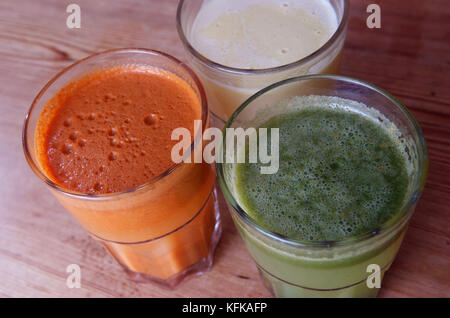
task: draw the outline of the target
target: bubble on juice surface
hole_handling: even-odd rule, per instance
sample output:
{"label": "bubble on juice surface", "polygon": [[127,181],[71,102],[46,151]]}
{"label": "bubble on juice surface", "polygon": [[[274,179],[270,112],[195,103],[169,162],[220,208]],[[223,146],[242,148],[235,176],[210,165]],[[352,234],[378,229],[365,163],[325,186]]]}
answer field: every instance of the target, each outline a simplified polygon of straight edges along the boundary
{"label": "bubble on juice surface", "polygon": [[108,135],[111,136],[115,136],[117,133],[117,129],[113,127],[108,130]]}
{"label": "bubble on juice surface", "polygon": [[63,123],[64,126],[66,127],[70,127],[72,123],[72,118],[67,118]]}
{"label": "bubble on juice surface", "polygon": [[149,114],[151,115],[147,115],[144,119],[144,123],[149,126],[155,125],[158,121],[159,119],[157,115],[155,114]]}
{"label": "bubble on juice surface", "polygon": [[73,145],[70,143],[65,143],[62,148],[62,153],[66,155],[68,155],[72,153],[73,151]]}
{"label": "bubble on juice surface", "polygon": [[109,153],[108,158],[109,161],[114,161],[116,160],[118,155],[117,152],[113,151]]}
{"label": "bubble on juice surface", "polygon": [[73,141],[75,141],[79,138],[80,134],[80,132],[78,131],[74,131],[74,132],[70,134],[69,139]]}

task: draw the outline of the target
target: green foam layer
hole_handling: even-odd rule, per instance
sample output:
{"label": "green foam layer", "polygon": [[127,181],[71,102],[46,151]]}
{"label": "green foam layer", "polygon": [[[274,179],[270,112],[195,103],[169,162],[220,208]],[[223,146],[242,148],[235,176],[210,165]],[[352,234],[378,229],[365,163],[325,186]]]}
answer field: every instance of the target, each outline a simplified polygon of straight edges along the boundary
{"label": "green foam layer", "polygon": [[[295,111],[276,116],[259,127],[279,128],[280,140],[280,167],[278,173],[271,175],[260,174],[261,164],[237,164],[235,170],[235,184],[239,199],[253,219],[267,229],[293,239],[320,241],[335,241],[374,230],[397,214],[403,204],[408,185],[408,180],[405,157],[396,140],[397,131],[389,131],[386,125],[370,119],[347,106],[344,99],[322,97],[313,99],[309,98],[297,98],[289,102],[297,107]],[[343,104],[336,105],[336,99]]]}

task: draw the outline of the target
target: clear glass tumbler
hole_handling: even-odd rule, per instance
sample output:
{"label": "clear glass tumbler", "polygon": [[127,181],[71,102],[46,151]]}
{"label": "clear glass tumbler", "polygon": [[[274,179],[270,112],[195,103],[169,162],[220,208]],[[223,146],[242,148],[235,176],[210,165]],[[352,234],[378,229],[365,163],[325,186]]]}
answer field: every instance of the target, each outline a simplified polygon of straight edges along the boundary
{"label": "clear glass tumbler", "polygon": [[265,285],[277,297],[375,297],[380,289],[368,287],[367,280],[371,272],[366,271],[371,263],[379,266],[381,279],[392,263],[401,244],[408,224],[424,186],[427,174],[428,160],[424,137],[418,124],[409,111],[387,92],[364,82],[346,77],[330,75],[308,75],[285,80],[270,86],[255,94],[239,107],[226,124],[225,129],[257,127],[274,116],[285,113],[287,105],[272,107],[279,101],[290,97],[314,95],[334,96],[359,102],[378,111],[399,128],[402,134],[399,138],[408,154],[409,180],[405,202],[397,216],[372,231],[339,241],[307,241],[293,240],[265,229],[252,219],[240,203],[233,179],[234,163],[215,163],[219,182],[235,224],[249,252],[255,261]]}
{"label": "clear glass tumbler", "polygon": [[[23,132],[23,145],[26,159],[34,173],[44,182],[59,201],[89,233],[92,237],[102,243],[129,275],[134,280],[141,282],[153,281],[167,287],[174,287],[189,275],[197,275],[209,270],[212,266],[214,251],[221,234],[221,225],[214,187],[215,177],[214,166],[204,163],[185,163],[175,164],[162,174],[145,184],[119,193],[96,195],[77,193],[61,187],[47,176],[36,154],[36,135],[38,127],[38,119],[46,103],[62,88],[75,79],[100,69],[130,64],[134,64],[161,68],[174,74],[187,82],[197,94],[202,106],[202,132],[209,126],[209,118],[206,98],[201,84],[194,73],[184,64],[172,57],[156,51],[141,49],[117,49],[90,56],[66,68],[52,79],[41,91],[34,100],[26,117]],[[190,150],[201,147],[201,143],[192,143]]]}
{"label": "clear glass tumbler", "polygon": [[279,81],[296,76],[308,74],[337,74],[339,67],[347,28],[349,5],[348,0],[328,0],[336,15],[338,26],[331,38],[321,47],[310,55],[292,63],[271,68],[263,69],[239,69],[220,64],[207,58],[192,45],[190,40],[192,27],[198,13],[207,0],[181,0],[178,5],[177,18],[177,31],[186,51],[189,63],[198,74],[205,88],[211,112],[217,118],[223,122],[229,119],[232,113],[249,97],[264,87]]}

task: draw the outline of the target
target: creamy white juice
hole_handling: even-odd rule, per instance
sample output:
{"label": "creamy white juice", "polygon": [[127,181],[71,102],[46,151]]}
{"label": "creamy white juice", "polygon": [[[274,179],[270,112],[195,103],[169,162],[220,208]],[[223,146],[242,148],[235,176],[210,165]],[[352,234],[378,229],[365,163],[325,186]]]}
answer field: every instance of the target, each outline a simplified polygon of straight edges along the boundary
{"label": "creamy white juice", "polygon": [[[185,31],[185,35],[193,48],[204,57],[215,64],[210,63],[191,55],[191,64],[199,75],[206,90],[209,106],[213,113],[223,121],[227,120],[231,115],[246,99],[259,90],[278,81],[299,75],[321,73],[337,73],[341,51],[345,36],[345,28],[331,43],[329,41],[336,32],[344,16],[344,1],[337,1],[334,7],[326,0],[199,0],[199,8],[191,24]],[[272,68],[292,64],[280,70]],[[316,52],[328,42],[327,48]],[[311,56],[300,63],[290,64]],[[241,69],[237,71],[229,68]]]}
{"label": "creamy white juice", "polygon": [[306,57],[321,47],[332,35],[336,30],[338,22],[332,7],[327,1],[319,0],[294,0],[286,1],[264,0],[209,0],[203,5],[193,25],[191,36],[191,44],[207,58],[217,63],[236,68],[255,69],[261,69],[274,67],[291,63]]}

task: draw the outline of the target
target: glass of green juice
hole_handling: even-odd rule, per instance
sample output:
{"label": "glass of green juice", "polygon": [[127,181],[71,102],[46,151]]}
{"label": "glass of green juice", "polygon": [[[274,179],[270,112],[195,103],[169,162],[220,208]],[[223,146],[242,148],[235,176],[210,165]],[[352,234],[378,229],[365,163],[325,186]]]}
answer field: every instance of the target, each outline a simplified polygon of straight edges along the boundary
{"label": "glass of green juice", "polygon": [[[269,86],[252,96],[236,110],[224,128],[223,141],[226,146],[219,149],[216,166],[219,182],[235,224],[260,273],[265,286],[277,297],[375,297],[380,289],[383,276],[392,264],[401,244],[410,220],[425,183],[428,165],[426,145],[422,131],[410,112],[388,93],[370,84],[343,76],[327,75],[309,75],[288,79]],[[278,127],[278,170],[272,174],[261,174],[261,167],[268,165],[260,161],[248,163],[250,132],[243,144],[234,140],[231,145],[235,150],[234,161],[225,156],[226,148],[231,146],[225,139],[230,128],[242,128],[248,133],[252,127],[255,134],[267,127],[269,144],[276,141],[270,137]]]}

